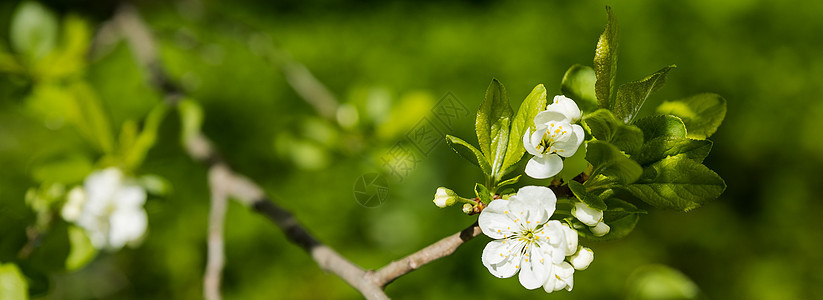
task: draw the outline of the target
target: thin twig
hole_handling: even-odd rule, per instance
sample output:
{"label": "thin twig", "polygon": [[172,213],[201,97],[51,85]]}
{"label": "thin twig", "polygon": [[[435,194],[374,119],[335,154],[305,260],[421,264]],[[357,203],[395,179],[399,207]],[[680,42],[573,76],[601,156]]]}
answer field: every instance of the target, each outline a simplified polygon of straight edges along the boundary
{"label": "thin twig", "polygon": [[466,229],[447,237],[416,252],[399,260],[390,263],[375,272],[375,277],[379,286],[384,287],[396,279],[404,275],[417,269],[426,264],[454,253],[459,246],[477,236],[481,234],[481,230],[476,222]]}
{"label": "thin twig", "polygon": [[225,263],[224,244],[224,240],[223,236],[228,197],[227,192],[228,187],[223,184],[226,181],[224,177],[227,172],[224,165],[218,164],[210,168],[209,177],[209,184],[211,192],[211,206],[209,216],[209,227],[207,253],[207,260],[206,271],[204,277],[204,298],[208,300],[218,300],[222,299],[220,291],[222,273]]}

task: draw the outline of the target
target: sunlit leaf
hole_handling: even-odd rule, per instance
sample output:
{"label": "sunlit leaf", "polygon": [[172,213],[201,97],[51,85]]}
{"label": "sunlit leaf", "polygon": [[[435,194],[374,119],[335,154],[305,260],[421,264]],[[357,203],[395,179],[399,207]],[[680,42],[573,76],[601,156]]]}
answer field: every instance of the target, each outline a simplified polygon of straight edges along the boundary
{"label": "sunlit leaf", "polygon": [[490,176],[496,176],[501,170],[509,140],[509,133],[513,111],[507,97],[505,88],[497,79],[493,79],[486,91],[484,101],[482,102],[476,118],[476,132],[478,139],[481,152],[485,155],[491,168]]}
{"label": "sunlit leaf", "polygon": [[4,264],[0,264],[0,299],[18,299],[23,300],[28,299],[28,285],[19,268],[15,264],[9,263]]}
{"label": "sunlit leaf", "polygon": [[601,109],[585,116],[583,120],[584,124],[589,130],[593,137],[599,140],[612,143],[620,149],[630,154],[636,153],[640,148],[644,139],[642,131],[637,126],[625,124],[617,119],[608,109]]}
{"label": "sunlit leaf", "polygon": [[596,77],[594,69],[588,66],[576,64],[569,68],[564,75],[561,84],[561,91],[566,97],[570,98],[576,102],[581,110],[586,111],[595,111],[598,107],[598,102],[595,93],[595,87]]}
{"label": "sunlit leaf", "polygon": [[598,104],[600,108],[611,108],[611,96],[613,91],[617,67],[617,61],[619,45],[618,40],[619,36],[618,25],[615,17],[612,12],[611,7],[607,6],[607,24],[597,43],[594,61],[594,71],[596,75],[595,92]]}
{"label": "sunlit leaf", "polygon": [[450,135],[446,135],[446,140],[453,150],[462,157],[473,164],[481,168],[485,175],[491,175],[491,168],[488,163],[488,161],[482,153],[472,145],[461,139]]}
{"label": "sunlit leaf", "polygon": [[619,87],[613,108],[614,113],[617,118],[628,124],[632,122],[641,108],[643,106],[650,94],[662,87],[665,82],[667,73],[677,66],[671,65],[660,70],[647,77],[637,81],[624,84]]}
{"label": "sunlit leaf", "polygon": [[537,114],[546,107],[547,99],[547,93],[545,88],[542,84],[538,84],[531,92],[522,103],[519,108],[517,113],[512,121],[508,144],[504,160],[498,176],[504,175],[509,169],[520,161],[525,151],[522,138],[528,128],[534,128],[534,119]]}
{"label": "sunlit leaf", "polygon": [[686,211],[702,206],[705,202],[715,199],[721,195],[727,186],[722,178],[705,166],[691,159],[680,156],[676,156],[663,159],[645,168],[642,178],[636,183],[623,188],[639,199],[655,207]]}
{"label": "sunlit leaf", "polygon": [[674,101],[667,101],[661,104],[657,109],[657,113],[674,115],[681,118],[687,129],[687,137],[695,139],[704,139],[709,137],[715,132],[722,122],[726,113],[726,100],[722,97],[716,94],[707,93],[705,94],[700,94],[687,98]]}
{"label": "sunlit leaf", "polygon": [[69,271],[73,271],[81,268],[90,262],[97,254],[97,249],[92,245],[91,241],[82,228],[71,226],[68,229],[68,234],[70,246],[70,251],[68,256],[66,259],[66,269]]}

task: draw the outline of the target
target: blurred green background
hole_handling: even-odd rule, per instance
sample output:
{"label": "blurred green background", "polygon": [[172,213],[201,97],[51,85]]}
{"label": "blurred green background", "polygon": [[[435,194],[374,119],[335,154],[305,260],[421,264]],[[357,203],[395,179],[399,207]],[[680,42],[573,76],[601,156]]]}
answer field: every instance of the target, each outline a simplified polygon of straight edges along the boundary
{"label": "blurred green background", "polygon": [[[234,168],[262,185],[275,201],[292,211],[316,236],[364,268],[376,268],[466,227],[476,219],[459,213],[459,208],[439,209],[430,202],[437,186],[445,186],[467,196],[482,174],[441,143],[405,176],[389,180],[387,201],[374,209],[358,205],[352,191],[359,176],[383,170],[382,160],[392,148],[418,122],[425,119],[440,98],[450,92],[474,114],[492,77],[503,81],[515,108],[538,82],[557,95],[562,75],[573,63],[591,65],[596,40],[606,22],[604,5],[612,5],[621,27],[617,83],[636,80],[669,64],[677,64],[665,87],[650,98],[649,110],[662,101],[715,91],[728,100],[728,112],[706,164],[724,178],[729,186],[721,198],[689,213],[651,210],[628,238],[609,242],[581,242],[595,250],[595,261],[588,270],[576,272],[573,292],[525,291],[515,278],[503,280],[492,277],[479,261],[487,237],[478,237],[447,257],[407,275],[388,286],[387,293],[397,299],[501,298],[510,297],[609,299],[656,295],[653,289],[669,286],[695,296],[689,278],[698,288],[697,298],[730,299],[823,299],[823,217],[823,202],[814,199],[823,191],[823,101],[823,56],[823,1],[696,0],[692,1],[472,1],[441,3],[437,1],[213,1],[136,1],[157,40],[162,67],[205,110],[204,130]],[[27,271],[42,297],[49,299],[201,299],[209,202],[206,168],[191,160],[180,146],[180,118],[171,112],[160,126],[158,141],[136,173],[160,175],[172,185],[172,192],[148,200],[149,231],[141,247],[100,254],[90,265],[71,273],[49,265],[50,252],[35,249],[33,264],[46,271]],[[101,154],[78,132],[30,102],[34,84],[25,75],[0,75],[0,262],[13,262],[36,215],[24,202],[26,191],[61,174],[42,170],[49,161],[74,159],[88,171]],[[301,249],[288,243],[271,222],[232,201],[226,221],[226,256],[223,292],[226,299],[358,299],[359,294],[334,275],[323,273]],[[115,134],[127,119],[140,122],[163,96],[146,82],[147,72],[136,63],[130,45],[120,42],[96,47],[80,75],[94,90]],[[290,86],[281,68],[293,59],[306,67],[344,106],[341,120],[321,118]],[[64,19],[69,13],[87,19],[93,34],[114,12],[118,3],[87,0],[52,0],[44,3]],[[9,50],[9,23],[18,1],[0,3],[0,49]],[[475,143],[471,113],[448,132]],[[43,242],[44,249],[65,247],[65,241]],[[688,280],[660,265],[679,270]],[[66,184],[79,183],[67,175]]]}

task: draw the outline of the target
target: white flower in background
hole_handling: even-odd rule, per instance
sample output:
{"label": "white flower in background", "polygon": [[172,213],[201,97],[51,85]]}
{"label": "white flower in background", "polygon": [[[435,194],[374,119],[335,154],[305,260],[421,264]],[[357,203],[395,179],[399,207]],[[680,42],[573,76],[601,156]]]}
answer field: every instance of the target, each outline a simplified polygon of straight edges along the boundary
{"label": "white flower in background", "polygon": [[115,250],[122,248],[126,244],[134,245],[143,235],[147,227],[147,216],[143,206],[146,200],[146,193],[144,189],[128,180],[119,169],[113,167],[103,170],[95,171],[85,179],[83,187],[76,187],[70,191],[67,202],[62,209],[61,214],[65,220],[75,223],[86,231],[93,245],[100,250],[104,248]]}
{"label": "white flower in background", "polygon": [[603,211],[592,208],[585,204],[581,202],[577,202],[571,211],[572,215],[586,225],[590,227],[591,232],[596,236],[603,236],[610,231],[610,227],[603,221]]}
{"label": "white flower in background", "polygon": [[532,133],[530,128],[526,130],[523,139],[525,149],[534,156],[528,161],[525,171],[528,176],[538,179],[549,178],[559,173],[563,167],[563,161],[561,157],[569,157],[575,154],[585,137],[583,128],[575,123],[581,118],[581,112],[574,101],[559,94],[554,99],[552,104],[548,105],[547,109],[537,114],[534,120],[536,129]]}
{"label": "white flower in background", "polygon": [[483,233],[494,239],[487,244],[482,254],[482,261],[492,275],[501,278],[513,277],[519,270],[519,281],[526,289],[537,289],[558,275],[565,276],[565,270],[553,270],[562,266],[567,253],[567,235],[563,225],[558,220],[548,220],[555,210],[556,198],[554,194],[549,188],[536,186],[527,186],[520,189],[516,195],[512,196],[508,200],[500,199],[492,201],[480,214],[478,222]]}

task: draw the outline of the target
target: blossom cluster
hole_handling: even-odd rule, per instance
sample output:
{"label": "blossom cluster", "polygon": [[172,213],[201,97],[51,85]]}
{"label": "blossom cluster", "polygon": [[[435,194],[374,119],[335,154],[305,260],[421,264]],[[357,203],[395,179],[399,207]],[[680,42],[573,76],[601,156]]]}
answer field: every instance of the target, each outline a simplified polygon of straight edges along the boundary
{"label": "blossom cluster", "polygon": [[519,281],[526,289],[535,289],[542,286],[546,292],[551,292],[565,289],[570,291],[573,287],[573,270],[585,270],[593,260],[593,250],[578,245],[578,233],[568,225],[549,218],[554,214],[557,200],[555,195],[548,187],[534,186],[525,186],[507,200],[503,199],[494,200],[481,213],[478,222],[482,232],[493,239],[484,249],[482,255],[482,262],[494,276],[501,278],[511,277],[519,272]]}
{"label": "blossom cluster", "polygon": [[134,183],[117,168],[112,167],[103,170],[95,171],[86,178],[83,186],[74,187],[69,193],[67,203],[62,207],[61,215],[67,221],[72,222],[84,229],[95,248],[102,249],[117,250],[128,244],[133,245],[140,241],[147,228],[147,214],[143,207],[147,197],[145,189]]}

